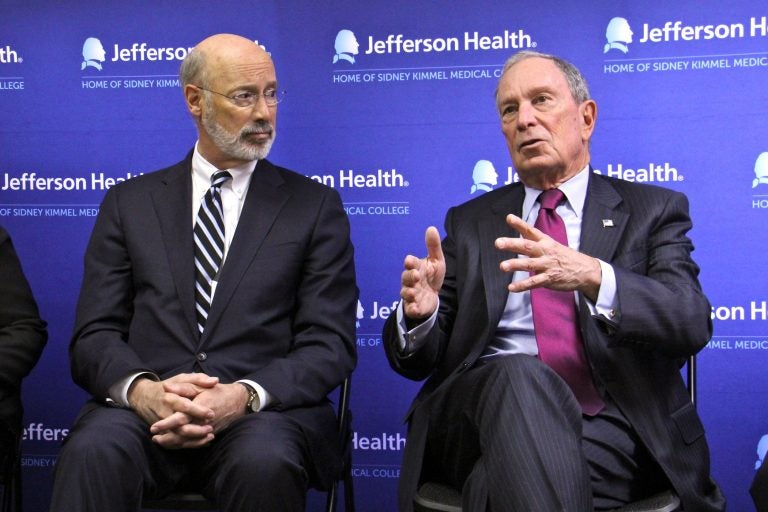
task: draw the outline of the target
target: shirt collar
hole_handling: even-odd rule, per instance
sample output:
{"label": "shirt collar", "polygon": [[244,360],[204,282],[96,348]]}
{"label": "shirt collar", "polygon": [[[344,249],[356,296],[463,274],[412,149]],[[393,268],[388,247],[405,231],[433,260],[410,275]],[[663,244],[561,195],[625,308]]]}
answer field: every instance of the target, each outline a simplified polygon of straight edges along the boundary
{"label": "shirt collar", "polygon": [[[563,192],[567,199],[567,203],[579,219],[582,216],[587,190],[589,178],[589,163],[580,171],[567,181],[561,184],[558,188]],[[525,197],[522,212],[522,219],[527,220],[536,201],[542,190],[525,185]]]}
{"label": "shirt collar", "polygon": [[[253,172],[259,160],[254,160],[236,167],[221,170],[228,170],[232,176],[232,182],[222,185],[231,187],[238,197],[242,197],[246,192]],[[216,172],[220,170],[204,158],[198,151],[198,145],[196,142],[192,158],[192,174],[194,179],[209,185],[212,175]]]}

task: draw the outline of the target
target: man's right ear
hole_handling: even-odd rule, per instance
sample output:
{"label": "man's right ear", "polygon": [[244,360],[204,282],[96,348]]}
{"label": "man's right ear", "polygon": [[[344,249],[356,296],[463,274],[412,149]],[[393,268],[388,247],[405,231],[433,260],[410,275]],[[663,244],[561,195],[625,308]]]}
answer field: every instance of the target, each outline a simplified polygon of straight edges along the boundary
{"label": "man's right ear", "polygon": [[197,87],[191,84],[187,84],[183,91],[188,109],[193,116],[198,117],[202,115],[202,110],[201,103],[203,99],[202,91]]}

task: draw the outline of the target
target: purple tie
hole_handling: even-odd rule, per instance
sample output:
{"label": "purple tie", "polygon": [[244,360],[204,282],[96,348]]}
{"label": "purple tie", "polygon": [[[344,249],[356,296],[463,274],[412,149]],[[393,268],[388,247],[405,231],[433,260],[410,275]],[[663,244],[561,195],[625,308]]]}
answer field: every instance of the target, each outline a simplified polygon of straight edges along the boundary
{"label": "purple tie", "polygon": [[[573,292],[551,290],[546,288],[535,288],[530,291],[535,334],[540,359],[562,377],[570,387],[580,404],[584,414],[594,416],[605,406],[595,386],[587,363],[577,318],[576,306]],[[559,189],[551,189],[541,193],[538,200],[541,204],[535,227],[563,245],[568,245],[564,222],[554,209],[566,198]]]}

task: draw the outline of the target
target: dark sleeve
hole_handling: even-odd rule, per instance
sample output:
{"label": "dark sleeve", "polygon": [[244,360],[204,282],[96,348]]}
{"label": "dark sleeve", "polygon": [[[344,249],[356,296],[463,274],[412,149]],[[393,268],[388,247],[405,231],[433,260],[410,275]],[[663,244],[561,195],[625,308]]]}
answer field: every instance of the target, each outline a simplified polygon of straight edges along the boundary
{"label": "dark sleeve", "polygon": [[275,359],[247,377],[260,384],[276,398],[275,408],[285,409],[311,403],[317,403],[352,373],[357,361],[355,323],[358,295],[349,222],[338,193],[329,189],[317,210],[310,227],[306,249],[296,292],[296,306],[293,316],[293,334],[292,347],[285,357]]}
{"label": "dark sleeve", "polygon": [[38,360],[47,340],[46,323],[40,318],[38,308],[29,285],[23,273],[21,265],[8,233],[0,226],[0,381],[4,386],[19,387],[22,379],[30,372]]}
{"label": "dark sleeve", "polygon": [[84,274],[76,311],[74,331],[70,344],[69,351],[73,378],[76,384],[98,398],[107,398],[110,385],[131,374],[144,371],[151,372],[127,342],[129,328],[133,315],[133,299],[135,294],[132,277],[132,265],[121,220],[118,191],[121,187],[113,187],[106,194],[100,208],[84,257]]}
{"label": "dark sleeve", "polygon": [[710,339],[712,332],[709,303],[702,291],[698,278],[699,268],[690,256],[694,246],[686,234],[693,227],[688,211],[688,199],[681,193],[666,194],[666,201],[649,220],[649,225],[638,244],[624,254],[620,262],[611,262],[615,269],[621,319],[613,336],[616,342],[642,348],[659,351],[673,357],[684,357],[698,352]]}

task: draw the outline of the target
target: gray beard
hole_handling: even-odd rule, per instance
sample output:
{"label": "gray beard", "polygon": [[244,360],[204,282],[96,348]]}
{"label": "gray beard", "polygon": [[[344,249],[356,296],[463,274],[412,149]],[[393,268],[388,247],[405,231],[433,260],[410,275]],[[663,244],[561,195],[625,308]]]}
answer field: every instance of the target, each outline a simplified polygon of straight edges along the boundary
{"label": "gray beard", "polygon": [[[213,119],[212,112],[209,110],[204,112],[202,119],[202,125],[217,147],[230,158],[249,161],[258,160],[266,158],[270,150],[276,136],[276,132],[267,121],[260,121],[245,127],[238,133],[234,134],[229,133],[218,123]],[[271,137],[264,145],[252,145],[245,141],[245,137],[252,133],[268,131],[271,130]]]}

